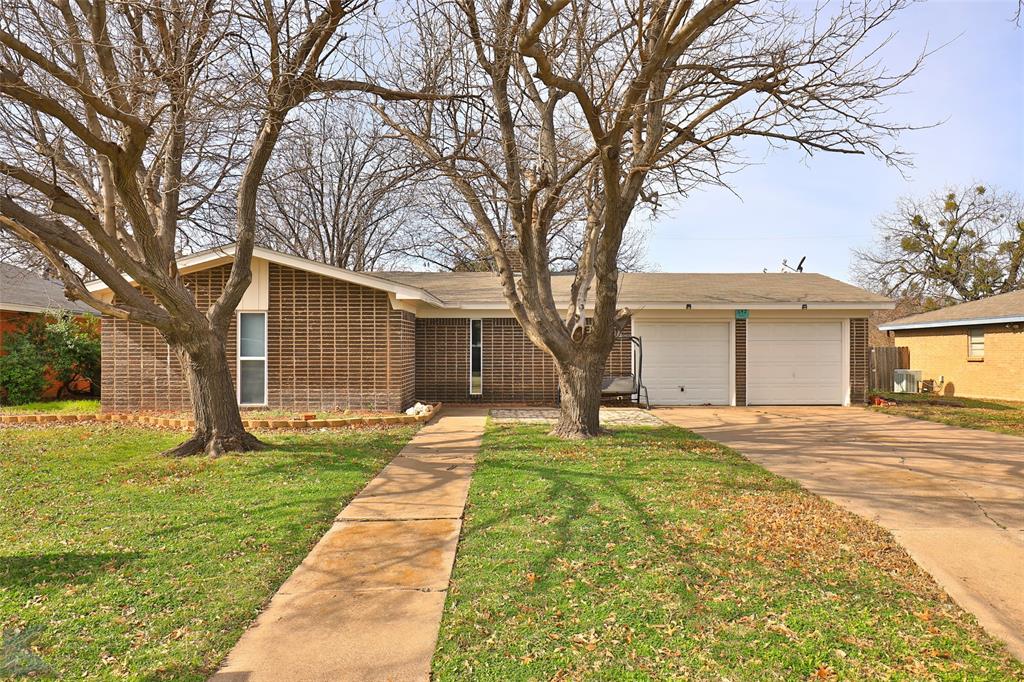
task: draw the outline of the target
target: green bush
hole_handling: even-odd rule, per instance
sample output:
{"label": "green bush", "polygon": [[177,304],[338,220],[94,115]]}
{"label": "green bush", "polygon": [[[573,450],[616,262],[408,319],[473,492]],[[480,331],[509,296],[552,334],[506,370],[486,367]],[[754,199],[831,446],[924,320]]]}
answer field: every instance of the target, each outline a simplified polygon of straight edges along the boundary
{"label": "green bush", "polygon": [[62,384],[62,393],[66,392],[69,385],[76,379],[87,379],[91,381],[95,391],[100,384],[100,374],[101,360],[98,318],[92,317],[76,320],[70,313],[62,312],[49,316],[44,331],[44,344],[47,363],[53,373],[54,378]]}
{"label": "green bush", "polygon": [[33,319],[22,331],[6,334],[3,340],[4,355],[0,356],[0,403],[14,405],[37,401],[52,379],[61,385],[57,397],[63,397],[69,392],[70,386],[77,379],[91,380],[93,394],[97,393],[100,382],[100,355],[99,322],[95,317],[76,318],[69,312],[47,313],[45,320]]}
{"label": "green bush", "polygon": [[43,351],[29,333],[9,334],[4,343],[5,354],[0,357],[0,393],[5,404],[18,405],[38,400],[47,383],[45,374],[46,366],[46,359]]}

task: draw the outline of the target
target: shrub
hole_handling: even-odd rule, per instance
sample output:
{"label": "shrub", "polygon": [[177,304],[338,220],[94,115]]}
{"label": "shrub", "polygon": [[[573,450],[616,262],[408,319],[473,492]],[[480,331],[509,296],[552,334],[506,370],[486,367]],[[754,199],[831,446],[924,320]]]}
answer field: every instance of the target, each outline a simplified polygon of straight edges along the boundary
{"label": "shrub", "polygon": [[100,373],[101,361],[98,318],[92,317],[76,320],[69,312],[58,312],[49,317],[44,330],[44,343],[47,362],[56,380],[62,384],[61,393],[65,393],[72,382],[78,379],[89,379],[95,390],[100,384]]}
{"label": "shrub", "polygon": [[7,404],[18,405],[38,400],[47,383],[46,376],[46,359],[42,350],[29,333],[8,334],[4,344],[5,355],[0,356],[0,391],[3,395],[3,401]]}
{"label": "shrub", "polygon": [[61,385],[57,397],[64,397],[77,379],[89,379],[94,395],[100,384],[100,355],[99,322],[96,317],[75,318],[70,312],[48,312],[45,321],[34,317],[22,331],[6,334],[3,341],[4,355],[0,356],[0,401],[6,404],[22,404],[39,400],[46,387],[55,381]]}

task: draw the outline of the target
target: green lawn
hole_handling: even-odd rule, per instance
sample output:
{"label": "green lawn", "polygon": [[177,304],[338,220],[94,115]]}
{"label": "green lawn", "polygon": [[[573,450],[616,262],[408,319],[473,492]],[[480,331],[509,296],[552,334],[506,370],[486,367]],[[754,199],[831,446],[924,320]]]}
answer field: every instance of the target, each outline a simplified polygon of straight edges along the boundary
{"label": "green lawn", "polygon": [[81,400],[62,400],[42,401],[13,406],[0,406],[0,414],[92,414],[100,411],[100,401],[96,399],[83,399]]}
{"label": "green lawn", "polygon": [[1014,402],[938,396],[930,394],[905,394],[881,393],[882,397],[898,402],[896,406],[880,407],[871,407],[870,409],[887,413],[927,420],[960,427],[987,430],[999,433],[1024,436],[1024,403]]}
{"label": "green lawn", "polygon": [[1014,661],[938,588],[881,529],[742,459],[736,452],[672,427],[618,429],[614,436],[583,442],[558,442],[545,435],[546,427],[490,426],[480,454],[434,664],[436,680],[695,679],[1024,679],[1024,666]]}
{"label": "green lawn", "polygon": [[156,454],[181,440],[181,434],[100,425],[41,429],[0,428],[0,632],[9,643],[37,631],[36,652],[58,680],[84,677],[156,680],[203,680],[213,671],[264,603],[310,549],[339,510],[406,442],[415,429],[355,430],[287,436],[263,434],[274,450],[219,458],[167,459]]}
{"label": "green lawn", "polygon": [[[91,414],[100,412],[100,400],[84,399],[86,400],[61,400],[41,401],[14,406],[0,406],[0,414]],[[321,419],[366,414],[378,414],[366,411],[326,410],[315,411],[303,410],[242,410],[243,419],[294,418],[296,415],[313,412]],[[181,412],[156,411],[152,414],[169,414],[191,417],[191,413]]]}

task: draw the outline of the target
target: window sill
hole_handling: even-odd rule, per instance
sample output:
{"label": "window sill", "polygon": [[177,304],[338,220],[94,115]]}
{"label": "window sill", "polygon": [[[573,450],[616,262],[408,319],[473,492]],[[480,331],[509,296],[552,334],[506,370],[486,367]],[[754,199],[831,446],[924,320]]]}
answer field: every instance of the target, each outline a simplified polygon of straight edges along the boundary
{"label": "window sill", "polygon": [[969,362],[982,362],[984,361],[984,357],[968,357],[967,360]]}

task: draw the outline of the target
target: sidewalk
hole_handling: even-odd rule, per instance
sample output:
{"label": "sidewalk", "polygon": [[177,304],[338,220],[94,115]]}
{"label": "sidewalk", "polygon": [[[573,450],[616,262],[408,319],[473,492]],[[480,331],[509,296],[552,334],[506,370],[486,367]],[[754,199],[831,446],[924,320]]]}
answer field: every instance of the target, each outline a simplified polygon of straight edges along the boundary
{"label": "sidewalk", "polygon": [[238,642],[219,671],[211,678],[214,682],[312,681],[399,681],[428,679],[476,453],[479,449],[487,413],[484,409],[447,409],[419,432],[389,465],[339,514],[333,526],[272,598],[269,605]]}

